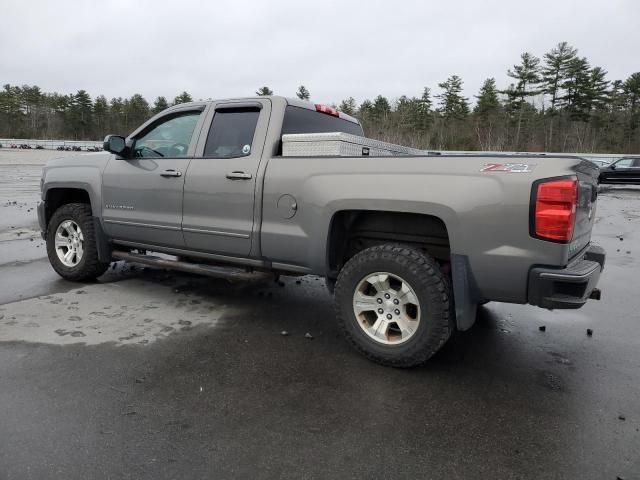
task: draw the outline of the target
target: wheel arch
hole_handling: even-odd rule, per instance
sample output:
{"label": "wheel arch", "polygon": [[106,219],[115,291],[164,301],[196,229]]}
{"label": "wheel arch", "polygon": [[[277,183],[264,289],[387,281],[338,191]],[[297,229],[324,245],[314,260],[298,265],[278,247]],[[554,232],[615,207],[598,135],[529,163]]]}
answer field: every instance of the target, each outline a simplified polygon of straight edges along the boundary
{"label": "wheel arch", "polygon": [[437,260],[442,270],[451,280],[451,292],[454,300],[456,326],[458,330],[467,330],[475,323],[477,304],[483,301],[476,284],[467,256],[454,253],[451,230],[445,219],[436,215],[421,213],[378,210],[354,210],[339,210],[332,216],[329,226],[326,249],[326,261],[327,283],[331,291],[337,274],[348,259],[363,249],[376,244],[389,243],[399,243],[406,244],[423,251]]}
{"label": "wheel arch", "polygon": [[421,248],[438,260],[447,262],[451,252],[451,243],[449,231],[444,220],[436,215],[399,211],[381,210],[345,209],[334,213],[329,223],[329,231],[327,236],[326,255],[326,269],[328,277],[334,277],[344,263],[356,253],[366,247],[375,244],[390,242],[412,244]]}
{"label": "wheel arch", "polygon": [[44,214],[45,225],[47,225],[55,211],[63,205],[71,203],[88,203],[92,209],[93,214],[95,217],[94,204],[89,191],[86,187],[79,185],[74,186],[54,186],[50,187],[43,193],[44,205],[45,205]]}
{"label": "wheel arch", "polygon": [[112,246],[102,227],[100,219],[100,205],[89,185],[81,184],[73,184],[72,186],[68,185],[60,185],[52,186],[43,191],[44,207],[42,214],[41,227],[43,230],[43,238],[45,238],[51,218],[56,211],[63,205],[74,203],[81,203],[88,204],[91,210],[98,255],[101,262],[107,262],[111,261],[111,256]]}

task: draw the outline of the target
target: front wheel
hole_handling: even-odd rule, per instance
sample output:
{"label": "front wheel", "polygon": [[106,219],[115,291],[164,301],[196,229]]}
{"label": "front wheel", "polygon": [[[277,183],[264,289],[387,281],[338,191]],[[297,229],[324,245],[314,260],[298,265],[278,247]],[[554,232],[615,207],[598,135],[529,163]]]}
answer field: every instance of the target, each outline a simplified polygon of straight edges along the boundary
{"label": "front wheel", "polygon": [[55,211],[49,222],[47,232],[47,250],[49,261],[56,272],[63,278],[73,281],[81,281],[92,280],[103,274],[110,264],[101,262],[98,257],[95,234],[91,209],[88,204],[78,203],[64,204]]}
{"label": "front wheel", "polygon": [[399,367],[414,367],[424,363],[443,346],[452,333],[449,283],[434,259],[418,250],[395,244],[386,244],[369,248],[358,253],[347,262],[339,274],[335,289],[335,307],[340,326],[346,337],[354,347],[370,359],[384,365]]}

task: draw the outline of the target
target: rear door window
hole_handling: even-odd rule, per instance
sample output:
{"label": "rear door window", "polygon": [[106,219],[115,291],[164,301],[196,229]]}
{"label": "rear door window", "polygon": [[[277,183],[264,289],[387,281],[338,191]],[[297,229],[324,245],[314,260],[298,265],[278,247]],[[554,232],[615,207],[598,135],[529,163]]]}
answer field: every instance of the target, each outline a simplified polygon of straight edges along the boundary
{"label": "rear door window", "polygon": [[282,130],[282,134],[322,133],[335,132],[342,132],[360,136],[364,136],[363,128],[359,124],[334,116],[308,109],[290,105],[286,107]]}
{"label": "rear door window", "polygon": [[227,109],[216,111],[209,131],[204,151],[204,157],[211,158],[230,158],[241,157],[250,155],[256,127],[260,112],[259,108],[237,108],[235,109]]}

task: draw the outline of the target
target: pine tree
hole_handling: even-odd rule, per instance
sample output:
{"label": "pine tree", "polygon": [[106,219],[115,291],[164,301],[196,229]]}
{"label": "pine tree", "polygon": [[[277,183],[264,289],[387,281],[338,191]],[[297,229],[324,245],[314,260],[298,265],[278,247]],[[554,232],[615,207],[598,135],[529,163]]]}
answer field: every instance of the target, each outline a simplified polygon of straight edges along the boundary
{"label": "pine tree", "polygon": [[[71,131],[69,119],[70,115],[71,106],[73,102],[73,95],[62,95],[55,93],[50,96],[48,101],[49,107],[51,110],[53,116],[58,119],[57,126],[57,132],[56,136],[59,138],[74,138],[75,134]],[[49,122],[50,126],[53,122]]]}
{"label": "pine tree", "polygon": [[414,127],[413,122],[416,117],[417,99],[414,97],[410,99],[405,95],[402,95],[395,103],[395,119],[397,123],[397,127],[402,130],[407,129],[413,129]]}
{"label": "pine tree", "polygon": [[481,150],[490,150],[502,147],[500,137],[497,133],[499,126],[498,118],[503,111],[499,98],[499,92],[494,78],[488,78],[483,83],[476,98],[477,101],[474,110],[474,127],[476,138]]}
{"label": "pine tree", "polygon": [[561,42],[549,52],[544,55],[544,65],[541,70],[542,80],[542,92],[550,96],[550,107],[547,112],[550,117],[548,123],[548,137],[545,145],[547,149],[552,148],[554,135],[555,121],[555,117],[558,113],[558,105],[561,101],[563,94],[562,86],[566,79],[568,67],[577,56],[577,50],[571,46],[566,42]]}
{"label": "pine tree", "polygon": [[35,86],[24,85],[21,90],[21,99],[22,109],[25,114],[29,132],[31,136],[36,137],[37,135],[38,127],[41,114],[44,96],[39,86]]}
{"label": "pine tree", "polygon": [[168,102],[164,96],[161,96],[157,97],[152,108],[152,112],[154,115],[159,113],[168,108],[169,106]]}
{"label": "pine tree", "polygon": [[521,55],[521,63],[513,66],[513,70],[508,70],[507,75],[517,81],[515,89],[523,105],[529,97],[539,94],[540,90],[536,88],[541,81],[539,71],[539,66],[540,60],[532,54],[526,52]]}
{"label": "pine tree", "polygon": [[432,102],[429,88],[425,87],[421,97],[413,97],[409,98],[405,95],[401,96],[396,102],[395,115],[397,118],[398,128],[403,129],[410,130],[414,132],[424,132],[432,125]]}
{"label": "pine tree", "polygon": [[626,97],[624,90],[624,82],[621,80],[614,80],[611,84],[611,86],[608,97],[607,108],[608,112],[616,114],[621,112],[625,109]]}
{"label": "pine tree", "polygon": [[269,87],[265,86],[262,87],[261,87],[256,91],[256,95],[261,96],[270,96],[274,94],[274,93]]}
{"label": "pine tree", "polygon": [[609,82],[606,78],[607,73],[602,67],[595,67],[591,69],[589,76],[588,102],[592,110],[599,111],[604,111],[609,99]]}
{"label": "pine tree", "polygon": [[338,110],[352,116],[356,115],[357,111],[357,105],[355,100],[353,97],[349,97],[341,102],[338,108]]}
{"label": "pine tree", "polygon": [[513,70],[508,70],[507,75],[518,81],[515,85],[515,91],[518,102],[514,105],[517,110],[517,123],[515,139],[515,148],[519,149],[523,118],[525,110],[530,111],[531,109],[527,107],[527,99],[542,92],[536,88],[540,82],[539,67],[540,60],[532,54],[526,52],[521,55],[521,63],[513,66]]}
{"label": "pine tree", "polygon": [[131,131],[148,119],[150,116],[150,110],[148,102],[139,94],[135,94],[125,103],[125,113],[127,120],[127,130]]}
{"label": "pine tree", "polygon": [[175,105],[185,103],[192,102],[193,100],[190,94],[185,91],[182,92],[182,93],[174,98],[173,104]]}
{"label": "pine tree", "polygon": [[94,128],[95,133],[94,138],[98,139],[102,138],[108,134],[109,103],[104,95],[99,95],[95,100],[93,106]]}
{"label": "pine tree", "polygon": [[629,76],[629,78],[624,82],[623,89],[625,97],[625,101],[629,119],[628,124],[627,144],[629,149],[631,148],[631,144],[635,134],[640,126],[640,72],[636,72]]}
{"label": "pine tree", "polygon": [[300,100],[309,101],[310,97],[310,93],[306,88],[304,85],[302,85],[298,87],[298,89],[296,95]]}
{"label": "pine tree", "polygon": [[389,102],[386,98],[379,94],[374,101],[372,111],[374,121],[381,122],[386,121],[391,109]]}
{"label": "pine tree", "polygon": [[606,149],[614,150],[624,143],[625,139],[624,133],[625,129],[624,114],[626,98],[624,92],[623,81],[619,80],[614,80],[610,85],[604,110],[600,115],[604,121],[602,136],[600,142],[602,146]]}
{"label": "pine tree", "polygon": [[458,119],[464,119],[469,113],[468,99],[462,96],[462,80],[458,75],[453,75],[444,82],[437,84],[443,92],[435,97],[439,99],[439,106],[438,111],[445,120]]}
{"label": "pine tree", "polygon": [[359,108],[358,115],[359,118],[364,121],[369,120],[373,117],[373,103],[369,100],[368,99],[363,101]]}
{"label": "pine tree", "polygon": [[69,110],[69,126],[74,133],[72,138],[87,138],[90,131],[93,119],[92,118],[92,114],[93,104],[90,95],[84,90],[79,90],[72,98],[71,104]]}
{"label": "pine tree", "polygon": [[515,86],[512,82],[505,90],[501,90],[499,93],[503,95],[503,98],[501,103],[506,113],[509,120],[513,120],[518,111],[518,108],[520,103],[520,99],[517,91]]}
{"label": "pine tree", "polygon": [[478,100],[474,109],[474,113],[482,117],[486,117],[499,111],[500,107],[500,103],[498,95],[498,90],[496,86],[496,82],[494,78],[487,78],[484,82],[477,96],[474,97]]}
{"label": "pine tree", "polygon": [[566,77],[562,85],[565,94],[559,98],[558,104],[562,106],[570,115],[572,119],[580,120],[584,121],[588,119],[588,114],[590,109],[589,102],[590,67],[586,58],[582,57],[576,57],[569,62],[566,69]]}
{"label": "pine tree", "polygon": [[24,122],[20,103],[21,89],[16,86],[12,86],[9,84],[4,84],[2,94],[0,97],[0,108],[6,121],[7,128],[6,132],[8,137],[17,136],[21,129]]}
{"label": "pine tree", "polygon": [[411,99],[414,106],[412,109],[413,114],[412,123],[413,128],[420,131],[426,131],[431,125],[433,120],[432,111],[431,91],[428,87],[424,87],[422,97]]}
{"label": "pine tree", "polygon": [[636,72],[629,76],[629,78],[625,81],[623,86],[626,99],[627,105],[631,114],[637,113],[640,108],[640,72]]}
{"label": "pine tree", "polygon": [[544,65],[541,72],[543,83],[543,93],[547,94],[551,96],[551,108],[552,113],[556,108],[556,104],[561,94],[561,86],[566,76],[566,70],[571,61],[575,59],[577,55],[577,50],[569,45],[567,42],[561,42],[549,52],[544,55]]}
{"label": "pine tree", "polygon": [[125,123],[124,102],[122,98],[123,97],[111,98],[109,109],[109,113],[110,125],[113,133],[121,134],[123,135],[129,133],[126,129]]}

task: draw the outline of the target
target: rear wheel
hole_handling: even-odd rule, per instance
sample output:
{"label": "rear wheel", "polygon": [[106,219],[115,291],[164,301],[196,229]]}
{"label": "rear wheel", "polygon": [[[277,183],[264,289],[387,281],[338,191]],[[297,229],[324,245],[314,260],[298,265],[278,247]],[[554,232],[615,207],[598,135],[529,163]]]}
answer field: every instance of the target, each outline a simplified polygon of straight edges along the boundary
{"label": "rear wheel", "polygon": [[443,346],[451,334],[449,283],[434,259],[420,251],[401,245],[387,244],[369,248],[360,252],[349,260],[339,274],[335,289],[335,306],[340,326],[346,337],[355,348],[372,360],[385,365],[399,367],[413,367],[424,363]]}
{"label": "rear wheel", "polygon": [[52,216],[49,222],[47,233],[47,251],[50,262],[55,271],[62,277],[68,280],[77,281],[92,280],[103,274],[110,264],[101,262],[98,257],[95,234],[91,209],[88,204],[78,203],[72,203],[61,206]]}

